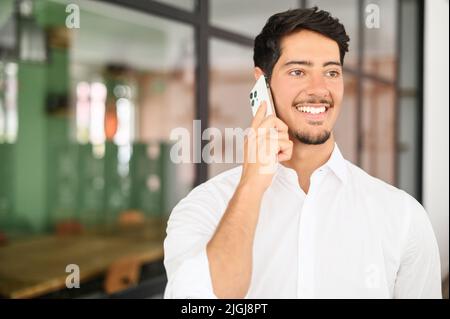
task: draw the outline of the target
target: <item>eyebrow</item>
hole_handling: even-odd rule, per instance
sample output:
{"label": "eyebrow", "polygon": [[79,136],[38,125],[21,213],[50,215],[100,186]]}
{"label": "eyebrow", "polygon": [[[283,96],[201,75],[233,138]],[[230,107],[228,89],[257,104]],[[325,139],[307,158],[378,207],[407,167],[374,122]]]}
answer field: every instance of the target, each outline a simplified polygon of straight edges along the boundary
{"label": "eyebrow", "polygon": [[[314,64],[313,62],[304,60],[292,60],[294,61],[289,61],[284,64],[284,66],[295,65],[300,65],[313,66]],[[339,66],[341,67],[341,63],[337,61],[328,61],[322,64],[324,65],[321,66],[325,67],[330,65],[334,65]]]}

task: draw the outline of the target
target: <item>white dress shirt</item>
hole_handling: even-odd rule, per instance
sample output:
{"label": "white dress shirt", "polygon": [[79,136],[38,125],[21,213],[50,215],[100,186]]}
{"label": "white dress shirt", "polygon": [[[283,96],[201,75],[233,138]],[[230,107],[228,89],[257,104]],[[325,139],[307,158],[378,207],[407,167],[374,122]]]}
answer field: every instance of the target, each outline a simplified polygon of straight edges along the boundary
{"label": "white dress shirt", "polygon": [[[426,212],[416,200],[405,192],[369,175],[343,158],[336,144],[330,159],[312,174],[307,195],[299,186],[297,172],[279,163],[271,185],[264,194],[254,240],[252,279],[246,298],[442,298],[439,254],[436,240]],[[165,298],[216,298],[213,291],[206,249],[206,245],[214,233],[223,215],[240,179],[242,167],[236,167],[213,178],[197,187],[173,209],[168,222],[166,239],[164,243],[166,272],[168,277]]]}

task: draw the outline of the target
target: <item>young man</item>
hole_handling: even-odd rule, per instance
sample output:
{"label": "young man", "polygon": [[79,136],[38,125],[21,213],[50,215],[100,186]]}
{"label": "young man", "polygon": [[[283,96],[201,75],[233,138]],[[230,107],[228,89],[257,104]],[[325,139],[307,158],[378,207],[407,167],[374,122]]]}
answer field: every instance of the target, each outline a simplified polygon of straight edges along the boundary
{"label": "young man", "polygon": [[[251,162],[247,155],[242,166],[228,171],[197,187],[174,208],[169,220],[165,245],[165,264],[168,277],[165,298],[437,298],[441,298],[441,286],[438,248],[428,217],[422,206],[408,194],[369,175],[343,158],[335,142],[332,131],[340,110],[344,91],[342,67],[349,39],[342,24],[325,12],[312,8],[286,11],[272,16],[256,39],[254,49],[255,79],[264,74],[269,81],[277,116],[265,117],[265,104],[260,108],[251,124],[256,133],[246,139],[245,150],[262,147],[272,140],[268,130],[257,130],[273,128],[278,131],[278,146],[269,157]],[[272,174],[261,169],[272,163],[276,168]]]}

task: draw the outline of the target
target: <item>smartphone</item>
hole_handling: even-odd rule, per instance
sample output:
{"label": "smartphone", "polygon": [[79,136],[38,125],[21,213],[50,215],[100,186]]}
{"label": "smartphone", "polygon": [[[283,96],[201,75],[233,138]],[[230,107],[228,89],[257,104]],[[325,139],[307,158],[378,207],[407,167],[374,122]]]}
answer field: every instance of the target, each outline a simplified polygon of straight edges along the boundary
{"label": "smartphone", "polygon": [[264,75],[261,75],[256,82],[256,83],[250,92],[250,101],[253,117],[255,115],[260,106],[263,101],[266,101],[267,107],[266,116],[270,115],[275,114],[275,112],[271,95],[270,89],[268,86]]}

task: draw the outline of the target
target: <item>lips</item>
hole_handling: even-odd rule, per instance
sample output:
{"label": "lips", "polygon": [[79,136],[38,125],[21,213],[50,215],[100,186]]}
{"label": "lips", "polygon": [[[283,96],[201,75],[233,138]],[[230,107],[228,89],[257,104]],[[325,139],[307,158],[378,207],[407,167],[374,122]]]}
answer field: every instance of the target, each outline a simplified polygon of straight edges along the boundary
{"label": "lips", "polygon": [[315,104],[299,104],[294,107],[296,110],[307,118],[313,120],[320,120],[324,119],[330,107],[330,105],[325,103],[317,103]]}

